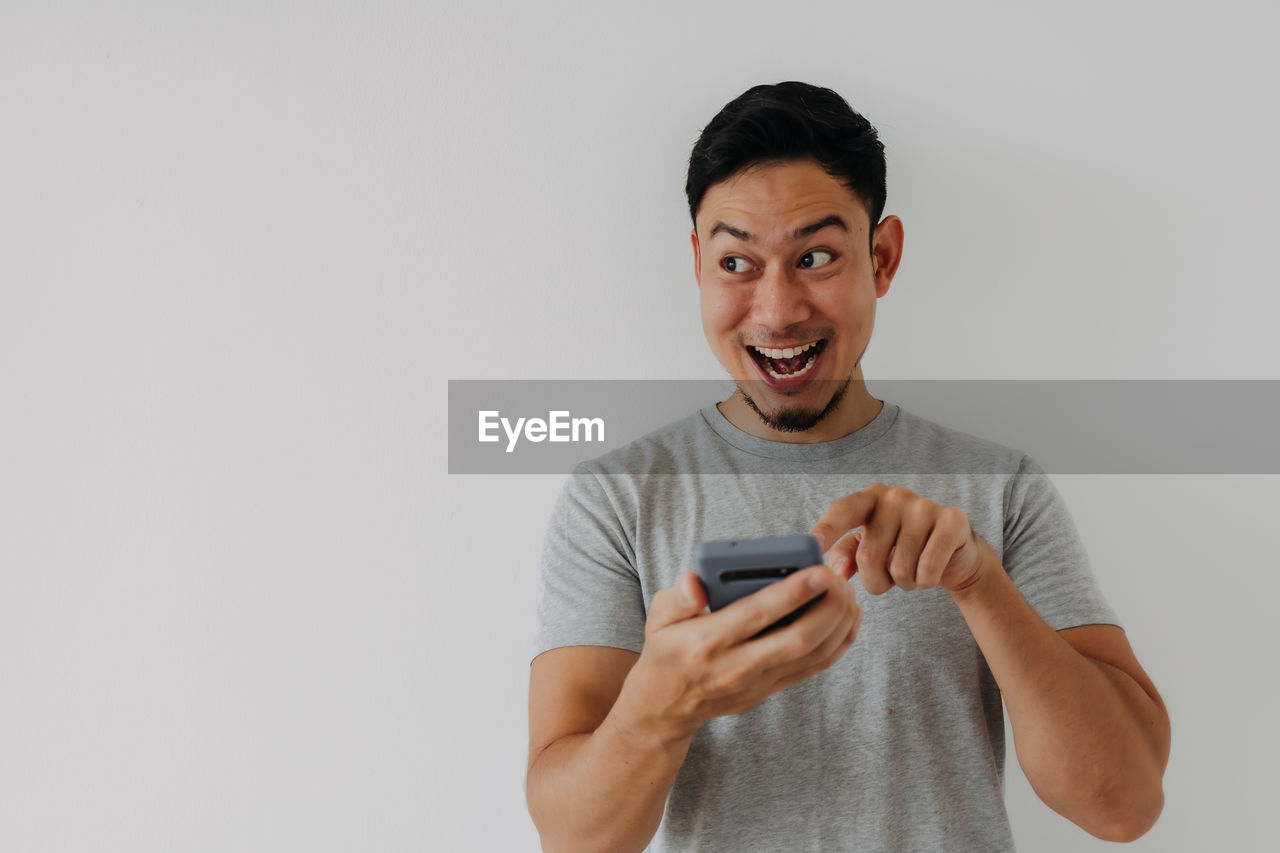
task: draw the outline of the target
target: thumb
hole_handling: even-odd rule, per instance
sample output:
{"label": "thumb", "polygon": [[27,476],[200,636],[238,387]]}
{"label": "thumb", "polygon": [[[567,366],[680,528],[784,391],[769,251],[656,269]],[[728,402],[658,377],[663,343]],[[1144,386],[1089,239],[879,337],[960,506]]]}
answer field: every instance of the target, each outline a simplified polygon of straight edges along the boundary
{"label": "thumb", "polygon": [[702,613],[707,605],[706,594],[702,582],[694,572],[685,572],[675,585],[661,590],[655,595],[650,605],[646,626],[647,631],[655,630],[693,617]]}
{"label": "thumb", "polygon": [[840,539],[832,548],[828,554],[828,565],[847,580],[851,579],[853,574],[857,572],[856,552],[861,542],[863,532],[860,530]]}

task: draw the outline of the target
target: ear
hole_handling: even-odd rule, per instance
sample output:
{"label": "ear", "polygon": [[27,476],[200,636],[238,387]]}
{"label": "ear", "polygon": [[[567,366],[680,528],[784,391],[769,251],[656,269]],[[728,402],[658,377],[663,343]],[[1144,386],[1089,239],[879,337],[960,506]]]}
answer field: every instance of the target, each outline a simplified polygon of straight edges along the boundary
{"label": "ear", "polygon": [[700,248],[697,234],[696,227],[691,230],[690,235],[693,251],[695,280],[700,288],[701,285],[700,276]]}
{"label": "ear", "polygon": [[904,236],[903,224],[897,216],[891,215],[886,217],[877,225],[873,234],[871,250],[874,272],[876,294],[878,298],[887,294],[891,282],[899,266],[903,252]]}

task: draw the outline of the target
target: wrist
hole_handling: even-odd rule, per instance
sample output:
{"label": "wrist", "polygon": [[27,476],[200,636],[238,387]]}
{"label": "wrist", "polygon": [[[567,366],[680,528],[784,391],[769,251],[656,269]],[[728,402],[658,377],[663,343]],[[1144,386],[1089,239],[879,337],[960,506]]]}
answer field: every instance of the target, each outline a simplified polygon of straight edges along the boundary
{"label": "wrist", "polygon": [[658,691],[649,686],[651,682],[645,678],[644,661],[640,659],[628,675],[609,716],[620,732],[641,749],[685,750],[700,725],[700,721],[685,720],[663,708],[665,703],[656,700]]}
{"label": "wrist", "polygon": [[973,574],[961,585],[948,591],[957,604],[965,604],[988,597],[999,582],[1002,576],[1007,577],[999,558],[992,547],[983,539],[975,534],[975,539],[978,549],[978,556]]}

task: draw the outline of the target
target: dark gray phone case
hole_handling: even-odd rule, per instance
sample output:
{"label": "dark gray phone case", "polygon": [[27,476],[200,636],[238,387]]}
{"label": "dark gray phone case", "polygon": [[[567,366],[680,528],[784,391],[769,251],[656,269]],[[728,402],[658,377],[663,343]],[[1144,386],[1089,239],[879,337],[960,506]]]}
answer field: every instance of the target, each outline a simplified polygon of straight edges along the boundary
{"label": "dark gray phone case", "polygon": [[[823,562],[819,542],[815,537],[806,534],[762,538],[712,541],[700,543],[695,550],[698,573],[707,592],[709,609],[715,611],[742,597],[784,578],[796,571]],[[788,623],[800,615],[802,608],[784,618],[779,624]]]}

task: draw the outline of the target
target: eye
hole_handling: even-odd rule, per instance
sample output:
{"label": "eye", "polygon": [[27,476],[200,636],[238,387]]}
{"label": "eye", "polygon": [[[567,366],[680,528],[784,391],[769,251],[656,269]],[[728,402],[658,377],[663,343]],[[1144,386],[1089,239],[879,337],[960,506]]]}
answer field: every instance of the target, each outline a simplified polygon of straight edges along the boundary
{"label": "eye", "polygon": [[835,258],[834,254],[830,252],[821,250],[816,250],[807,253],[801,257],[799,264],[800,267],[809,269],[823,266],[832,262]]}
{"label": "eye", "polygon": [[752,267],[751,262],[740,256],[729,256],[722,260],[721,264],[722,268],[731,273],[739,273],[749,271]]}

